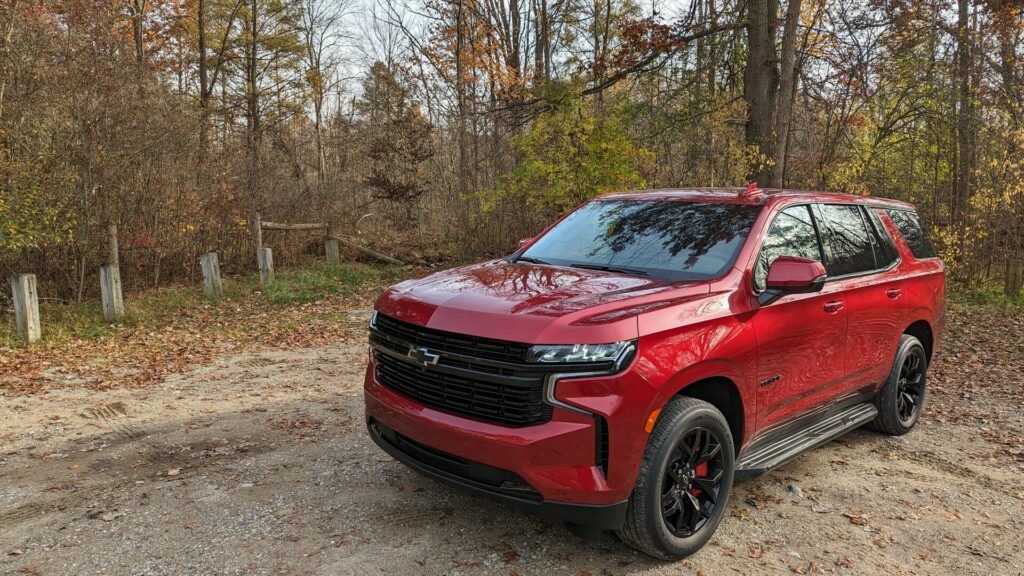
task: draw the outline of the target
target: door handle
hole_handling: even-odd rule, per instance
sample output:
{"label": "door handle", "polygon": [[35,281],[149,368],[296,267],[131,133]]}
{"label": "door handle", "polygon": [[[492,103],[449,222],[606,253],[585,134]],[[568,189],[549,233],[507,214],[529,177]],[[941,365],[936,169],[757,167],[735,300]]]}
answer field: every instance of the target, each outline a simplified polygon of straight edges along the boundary
{"label": "door handle", "polygon": [[843,309],[844,305],[844,301],[832,301],[824,304],[824,310],[828,313],[833,314],[838,312]]}
{"label": "door handle", "polygon": [[895,299],[899,298],[902,294],[902,290],[897,288],[891,288],[885,291],[887,296],[891,299]]}

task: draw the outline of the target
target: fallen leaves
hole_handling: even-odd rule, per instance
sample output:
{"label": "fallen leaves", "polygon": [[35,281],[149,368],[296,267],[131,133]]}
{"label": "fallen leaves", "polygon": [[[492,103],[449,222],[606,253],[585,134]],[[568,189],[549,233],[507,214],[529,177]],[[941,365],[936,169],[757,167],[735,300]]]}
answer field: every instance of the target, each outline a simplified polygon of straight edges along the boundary
{"label": "fallen leaves", "polygon": [[862,526],[862,525],[866,525],[869,517],[862,512],[858,511],[854,511],[852,512],[844,512],[842,515],[848,518],[851,524]]}
{"label": "fallen leaves", "polygon": [[760,510],[765,508],[770,504],[776,504],[782,502],[781,498],[768,494],[762,488],[754,488],[750,490],[745,502],[749,505],[754,507]]}
{"label": "fallen leaves", "polygon": [[355,294],[330,295],[317,302],[270,305],[260,294],[255,293],[214,306],[205,305],[184,309],[160,326],[112,325],[108,334],[55,342],[45,341],[32,347],[6,349],[0,353],[0,395],[11,396],[39,394],[53,388],[86,388],[94,390],[108,390],[123,387],[146,387],[163,380],[166,376],[211,363],[228,351],[234,353],[271,348],[280,349],[321,346],[365,338],[364,325],[347,319],[344,312],[368,308],[384,285],[371,283],[364,284]]}

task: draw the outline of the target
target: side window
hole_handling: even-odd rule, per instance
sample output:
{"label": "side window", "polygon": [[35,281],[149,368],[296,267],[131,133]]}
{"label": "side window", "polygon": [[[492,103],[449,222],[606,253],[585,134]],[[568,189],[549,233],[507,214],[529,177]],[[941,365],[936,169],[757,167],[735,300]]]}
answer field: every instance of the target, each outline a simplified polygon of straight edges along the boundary
{"label": "side window", "polygon": [[869,271],[876,269],[875,250],[877,239],[873,238],[860,206],[852,204],[821,204],[820,209],[829,226],[829,232],[826,236],[832,255],[831,261],[825,265],[829,276],[839,276]]}
{"label": "side window", "polygon": [[759,292],[765,290],[765,282],[770,264],[779,256],[788,256],[808,258],[823,261],[818,235],[808,205],[788,207],[776,215],[768,231],[754,267],[754,289]]}
{"label": "side window", "polygon": [[937,257],[936,251],[924,231],[918,214],[909,210],[889,209],[887,213],[909,246],[914,257],[920,259]]}
{"label": "side window", "polygon": [[870,222],[871,234],[876,250],[875,255],[877,268],[885,268],[894,263],[899,258],[899,254],[888,231],[881,221],[879,216],[879,212],[875,209],[867,209],[866,213]]}

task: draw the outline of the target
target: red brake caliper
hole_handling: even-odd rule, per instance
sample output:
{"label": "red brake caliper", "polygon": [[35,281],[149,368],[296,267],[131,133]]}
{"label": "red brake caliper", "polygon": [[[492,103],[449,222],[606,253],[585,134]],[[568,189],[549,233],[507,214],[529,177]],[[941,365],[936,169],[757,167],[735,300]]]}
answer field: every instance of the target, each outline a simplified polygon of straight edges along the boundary
{"label": "red brake caliper", "polygon": [[[708,462],[703,463],[699,464],[694,468],[694,473],[695,477],[702,477],[707,474]],[[690,493],[695,496],[700,494],[700,488],[691,488]]]}

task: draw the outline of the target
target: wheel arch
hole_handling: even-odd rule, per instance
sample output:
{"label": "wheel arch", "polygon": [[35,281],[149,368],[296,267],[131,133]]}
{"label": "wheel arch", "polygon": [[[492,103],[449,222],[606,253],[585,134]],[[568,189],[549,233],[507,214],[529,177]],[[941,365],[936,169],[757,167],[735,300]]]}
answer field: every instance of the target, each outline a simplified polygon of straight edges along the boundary
{"label": "wheel arch", "polygon": [[929,364],[932,358],[934,343],[934,334],[930,322],[924,319],[919,319],[908,326],[904,329],[903,334],[907,334],[913,336],[919,340],[924,348]]}
{"label": "wheel arch", "polygon": [[746,411],[744,407],[742,396],[738,387],[732,379],[722,376],[711,376],[689,383],[676,392],[673,397],[684,396],[702,400],[711,404],[722,413],[728,423],[734,443],[734,450],[738,456],[744,437]]}

